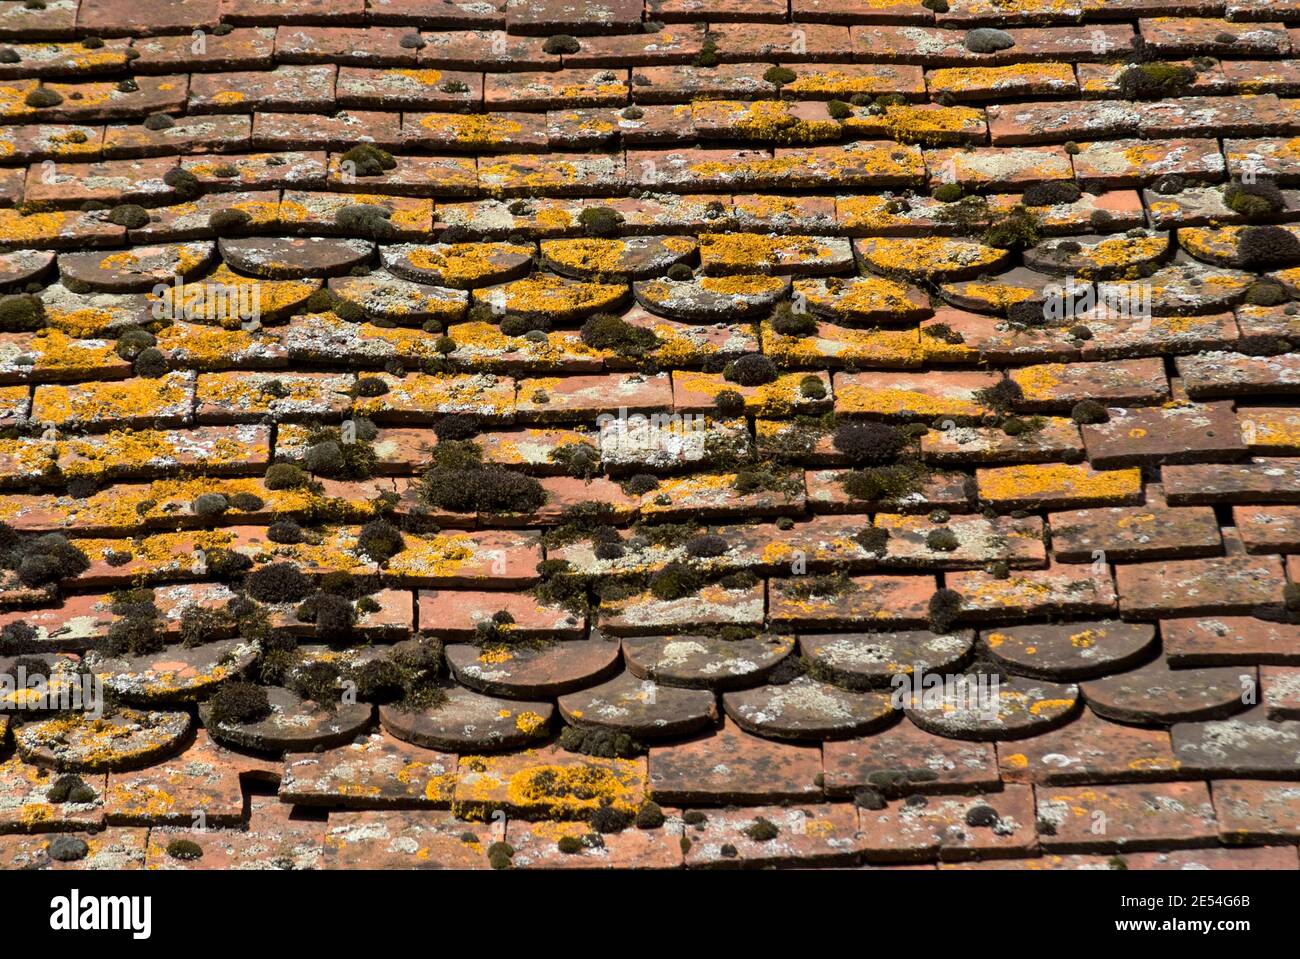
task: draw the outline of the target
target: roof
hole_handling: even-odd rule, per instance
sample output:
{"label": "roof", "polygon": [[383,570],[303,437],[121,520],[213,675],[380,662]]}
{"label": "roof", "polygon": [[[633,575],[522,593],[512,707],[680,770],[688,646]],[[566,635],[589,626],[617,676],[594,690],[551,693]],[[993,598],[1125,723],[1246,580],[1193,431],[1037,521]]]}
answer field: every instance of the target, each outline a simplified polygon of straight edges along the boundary
{"label": "roof", "polygon": [[627,867],[908,865],[932,868],[1295,868],[1300,816],[1300,363],[1300,198],[1296,4],[1248,0],[443,0],[3,0],[0,20],[0,699],[0,866],[17,867]]}

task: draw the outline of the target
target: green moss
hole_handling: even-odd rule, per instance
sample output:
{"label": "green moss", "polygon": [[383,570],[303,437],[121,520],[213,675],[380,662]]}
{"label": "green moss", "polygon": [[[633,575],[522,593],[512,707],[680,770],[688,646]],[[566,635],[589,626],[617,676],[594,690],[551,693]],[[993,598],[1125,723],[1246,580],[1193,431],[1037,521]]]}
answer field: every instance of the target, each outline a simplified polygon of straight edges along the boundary
{"label": "green moss", "polygon": [[111,208],[105,219],[110,223],[130,229],[136,229],[146,226],[150,221],[149,213],[145,208],[137,204],[120,204]]}
{"label": "green moss", "polygon": [[223,684],[208,702],[208,719],[214,725],[240,725],[257,722],[269,716],[271,709],[265,688],[243,681],[236,681]]}
{"label": "green moss", "polygon": [[1026,187],[1022,195],[1022,203],[1027,206],[1050,206],[1073,203],[1081,198],[1082,192],[1078,184],[1070,180],[1047,180],[1035,182]]}
{"label": "green moss", "polygon": [[352,172],[357,176],[378,176],[396,167],[396,161],[390,152],[381,149],[370,143],[361,143],[347,150],[340,158],[341,164],[351,164]]}
{"label": "green moss", "polygon": [[742,830],[751,841],[760,842],[771,841],[779,835],[779,830],[774,823],[762,816],[758,816]]}
{"label": "green moss", "polygon": [[715,39],[706,35],[700,51],[693,60],[693,66],[700,68],[713,68],[718,66],[721,62],[718,52],[718,46]]}
{"label": "green moss", "polygon": [[1248,226],[1241,231],[1237,240],[1237,255],[1243,266],[1250,269],[1265,269],[1280,266],[1288,266],[1300,262],[1300,240],[1291,231],[1279,226]]}
{"label": "green moss", "polygon": [[955,623],[962,609],[962,600],[960,594],[950,588],[942,588],[935,592],[931,598],[929,605],[929,617],[931,630],[936,633],[948,633]]}
{"label": "green moss", "polygon": [[312,591],[311,581],[299,571],[297,567],[287,562],[276,562],[258,568],[245,578],[245,589],[252,598],[261,602],[272,603],[298,602],[307,597]]}
{"label": "green moss", "polygon": [[1109,421],[1109,414],[1107,408],[1102,404],[1094,400],[1088,399],[1076,403],[1071,412],[1071,418],[1076,424],[1084,425],[1105,423]]}
{"label": "green moss", "polygon": [[306,473],[296,465],[288,463],[275,463],[268,467],[264,476],[263,482],[267,489],[276,490],[299,489],[310,485],[310,479]]}
{"label": "green moss", "polygon": [[0,330],[7,333],[16,332],[30,332],[42,328],[46,322],[43,302],[39,297],[26,293],[20,293],[0,297]]}
{"label": "green moss", "polygon": [[749,353],[741,356],[727,364],[723,371],[724,379],[746,387],[758,386],[772,382],[779,376],[775,365],[770,358],[760,353]]}
{"label": "green moss", "polygon": [[581,329],[580,336],[584,344],[594,349],[612,351],[621,356],[641,356],[655,348],[659,342],[658,337],[651,330],[636,326],[612,314],[599,313],[587,318]]}
{"label": "green moss", "polygon": [[493,842],[488,848],[487,855],[491,868],[498,870],[509,869],[512,865],[512,860],[515,853],[514,847],[503,841]]}
{"label": "green moss", "polygon": [[177,199],[186,202],[193,200],[202,195],[203,189],[199,180],[192,173],[180,166],[175,166],[164,175],[163,182],[174,189]]}
{"label": "green moss", "polygon": [[964,195],[964,191],[961,185],[957,183],[942,183],[934,188],[931,193],[933,199],[945,203],[953,203],[961,200]]}
{"label": "green moss", "polygon": [[56,106],[63,102],[63,96],[50,88],[38,87],[29,92],[24,99],[24,103],[28,106],[37,109],[41,109]]}
{"label": "green moss", "polygon": [[1150,62],[1128,66],[1119,76],[1117,85],[1121,96],[1126,99],[1136,99],[1163,98],[1181,95],[1195,80],[1195,71],[1186,65],[1161,62]]}
{"label": "green moss", "polygon": [[589,479],[601,474],[601,460],[599,451],[589,443],[578,442],[563,445],[552,450],[548,457],[550,461],[560,466],[565,475],[577,478]]}
{"label": "green moss", "polygon": [[1245,301],[1248,305],[1263,306],[1278,306],[1289,301],[1290,297],[1285,288],[1279,283],[1268,280],[1257,280],[1246,290]]}
{"label": "green moss", "polygon": [[925,475],[924,470],[912,464],[898,464],[850,470],[839,477],[840,485],[851,499],[871,503],[897,501],[922,489]]}
{"label": "green moss", "polygon": [[715,396],[714,405],[720,415],[729,418],[737,417],[745,413],[745,401],[743,395],[734,390],[724,389]]}
{"label": "green moss", "polygon": [[818,329],[818,324],[814,317],[806,310],[796,310],[792,301],[784,301],[775,308],[771,316],[771,323],[776,332],[784,336],[804,337],[815,334]]}
{"label": "green moss", "polygon": [[767,68],[763,75],[763,79],[767,82],[775,86],[780,87],[797,81],[797,75],[787,67],[774,65]]}
{"label": "green moss", "polygon": [[956,534],[950,529],[944,528],[930,530],[926,535],[926,547],[932,551],[945,552],[952,552],[959,548],[960,544]]}
{"label": "green moss", "polygon": [[1023,204],[1018,204],[995,216],[984,234],[983,242],[987,245],[1004,249],[1023,249],[1036,243],[1040,237],[1040,224],[1037,216]]}
{"label": "green moss", "polygon": [[600,237],[613,235],[624,222],[623,214],[612,208],[604,206],[585,207],[579,214],[578,221],[588,235]]}
{"label": "green moss", "polygon": [[168,842],[166,848],[167,855],[171,858],[183,861],[193,861],[202,858],[203,851],[199,844],[192,840],[181,838],[175,838]]}
{"label": "green moss", "polygon": [[469,441],[440,442],[435,449],[431,465],[421,478],[417,489],[420,500],[430,506],[454,512],[533,513],[546,501],[546,493],[538,481],[526,475],[500,466],[483,462],[481,448]]}
{"label": "green moss", "polygon": [[251,223],[252,217],[245,211],[231,207],[216,211],[209,216],[209,228],[219,237],[228,236],[243,230]]}
{"label": "green moss", "polygon": [[1261,179],[1251,183],[1233,182],[1224,187],[1224,201],[1226,206],[1235,212],[1250,218],[1260,218],[1272,216],[1281,212],[1285,209],[1286,202],[1283,193],[1272,180]]}
{"label": "green moss", "polygon": [[581,48],[579,41],[573,36],[560,34],[548,37],[543,45],[544,52],[553,55],[571,55],[579,52]]}
{"label": "green moss", "polygon": [[390,222],[391,212],[386,208],[370,204],[352,204],[340,208],[335,215],[335,222],[339,229],[349,234],[376,240],[387,240],[395,236],[397,232],[396,227]]}
{"label": "green moss", "polygon": [[703,573],[686,564],[674,562],[669,564],[651,576],[649,583],[650,592],[658,599],[668,601],[680,599],[698,592],[704,584]]}
{"label": "green moss", "polygon": [[847,119],[853,115],[853,108],[849,103],[837,99],[833,99],[827,103],[827,110],[828,114],[832,119],[841,120]]}

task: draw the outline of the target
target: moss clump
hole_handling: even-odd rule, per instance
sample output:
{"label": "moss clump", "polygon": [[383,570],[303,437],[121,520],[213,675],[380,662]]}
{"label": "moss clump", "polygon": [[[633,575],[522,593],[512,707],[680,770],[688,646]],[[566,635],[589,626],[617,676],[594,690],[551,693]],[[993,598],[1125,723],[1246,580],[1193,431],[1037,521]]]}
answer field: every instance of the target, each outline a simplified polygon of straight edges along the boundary
{"label": "moss clump", "polygon": [[170,364],[165,354],[155,347],[150,347],[141,351],[136,358],[133,365],[133,369],[136,375],[144,378],[157,379],[165,375],[170,369]]}
{"label": "moss clump", "polygon": [[91,566],[85,554],[61,533],[51,533],[24,538],[6,524],[0,522],[0,567],[14,570],[23,585],[32,588],[46,587],[79,575]]}
{"label": "moss clump", "polygon": [[741,356],[726,365],[723,371],[724,380],[744,386],[760,386],[774,381],[778,375],[776,367],[770,358],[760,353],[750,353]]}
{"label": "moss clump", "polygon": [[189,171],[178,165],[169,170],[163,177],[163,182],[174,189],[177,199],[183,201],[191,201],[202,195],[203,189],[199,180]]}
{"label": "moss clump", "polygon": [[589,479],[601,473],[601,460],[599,451],[591,444],[579,442],[565,444],[551,451],[549,455],[550,461],[560,466],[565,475],[577,478]]}
{"label": "moss clump", "polygon": [[215,726],[226,724],[237,725],[257,722],[269,716],[272,711],[265,688],[249,682],[237,681],[223,684],[208,702],[208,719]]}
{"label": "moss clump", "polygon": [[137,204],[120,204],[110,209],[106,217],[108,222],[129,229],[136,229],[146,226],[150,221],[149,213],[145,208]]}
{"label": "moss clump", "polygon": [[926,536],[926,545],[929,550],[941,552],[952,552],[959,548],[960,543],[956,535],[950,528],[931,529]]}
{"label": "moss clump", "polygon": [[602,206],[584,208],[579,214],[578,221],[580,225],[588,235],[600,237],[613,235],[624,222],[624,218],[622,214],[613,208]]}
{"label": "moss clump", "polygon": [[[75,774],[65,774],[60,776],[47,788],[45,797],[47,802],[56,805],[60,805],[70,802],[78,802],[93,801],[94,793],[81,777]],[[74,792],[84,797],[86,789],[90,791],[90,799],[73,799]],[[41,673],[44,675],[45,665],[41,662]]]}
{"label": "moss clump", "polygon": [[50,88],[39,87],[29,92],[24,99],[24,103],[30,107],[39,109],[57,106],[63,102],[63,96]]}
{"label": "moss clump", "polygon": [[236,624],[233,616],[226,609],[212,608],[195,604],[187,606],[182,612],[179,630],[181,645],[186,648],[194,648],[230,635],[234,632]]}
{"label": "moss clump", "polygon": [[805,310],[796,310],[790,301],[786,301],[777,306],[771,317],[771,322],[775,331],[784,336],[804,337],[815,334],[819,328],[817,322],[811,314]]}
{"label": "moss clump", "polygon": [[572,835],[565,835],[560,837],[557,843],[557,847],[558,851],[566,855],[579,854],[586,848],[580,838]]}
{"label": "moss clump", "polygon": [[853,107],[848,103],[838,99],[833,99],[827,103],[826,107],[828,115],[833,119],[838,120],[844,120],[853,116]]}
{"label": "moss clump", "polygon": [[212,492],[201,494],[192,501],[191,510],[196,516],[209,518],[219,516],[230,510],[230,503],[226,496],[220,493]]}
{"label": "moss clump", "polygon": [[301,468],[293,464],[285,463],[277,463],[269,466],[264,476],[263,482],[268,490],[277,490],[298,489],[310,485],[311,479]]}
{"label": "moss clump", "polygon": [[43,302],[39,297],[26,293],[20,293],[0,297],[0,332],[30,332],[42,328],[46,323]]}
{"label": "moss clump", "polygon": [[648,472],[634,475],[620,485],[627,495],[640,496],[657,488],[660,484],[659,478]]}
{"label": "moss clump", "polygon": [[316,430],[308,438],[308,447],[304,455],[304,464],[314,475],[343,479],[367,479],[374,473],[379,458],[369,443],[377,434],[377,430],[372,422],[364,418],[354,418],[355,438],[353,442],[344,442],[341,431],[332,427]]}
{"label": "moss clump", "polygon": [[397,232],[396,227],[390,222],[391,212],[386,208],[370,204],[352,204],[341,208],[335,213],[335,224],[344,232],[375,240],[385,240],[394,237]]}
{"label": "moss clump", "polygon": [[594,349],[613,351],[621,356],[641,356],[655,348],[659,341],[653,331],[639,327],[611,314],[599,313],[588,318],[581,327],[580,336],[584,344]]}
{"label": "moss clump", "polygon": [[118,356],[127,361],[134,361],[143,351],[156,346],[156,339],[153,334],[140,327],[132,327],[120,332],[115,347],[115,351]]}
{"label": "moss clump", "polygon": [[1234,182],[1227,185],[1224,189],[1224,201],[1226,206],[1235,212],[1251,218],[1260,218],[1276,215],[1285,209],[1286,202],[1283,193],[1273,181],[1260,179],[1252,183]]}
{"label": "moss clump", "polygon": [[1300,263],[1300,240],[1290,231],[1278,226],[1250,226],[1243,229],[1238,237],[1237,253],[1242,266],[1253,269],[1263,269]]}
{"label": "moss clump", "polygon": [[228,236],[243,230],[252,222],[251,215],[245,211],[235,208],[226,208],[213,212],[209,218],[209,228],[218,236]]}
{"label": "moss clump", "polygon": [[693,66],[700,68],[713,68],[718,66],[721,61],[718,52],[718,46],[716,40],[706,34],[700,51],[693,60]]}
{"label": "moss clump", "polygon": [[1036,243],[1040,237],[1040,225],[1037,216],[1022,203],[1014,206],[999,215],[995,216],[984,234],[983,242],[987,245],[1003,249],[1023,249]]}
{"label": "moss clump", "polygon": [[778,88],[796,81],[797,77],[793,70],[782,66],[775,65],[767,68],[763,75],[763,79],[768,83],[778,87]]}
{"label": "moss clump", "polygon": [[548,37],[543,46],[544,52],[553,55],[569,55],[578,53],[581,48],[579,41],[574,36],[561,34]]}
{"label": "moss clump", "polygon": [[146,590],[141,591],[148,596],[146,601],[126,604],[113,603],[113,611],[122,617],[109,626],[102,650],[110,656],[143,656],[164,650],[166,644],[158,609],[153,602],[153,594]]}
{"label": "moss clump", "polygon": [[1071,412],[1071,418],[1076,424],[1085,425],[1105,423],[1109,421],[1109,414],[1107,408],[1097,401],[1088,399],[1076,403]]}
{"label": "moss clump", "polygon": [[1013,47],[1015,43],[1014,38],[1005,31],[993,28],[977,28],[968,31],[964,40],[964,45],[967,50],[974,53],[993,53]]}
{"label": "moss clump", "polygon": [[687,541],[684,547],[685,552],[690,556],[700,558],[709,558],[724,555],[729,549],[729,545],[724,537],[710,532],[693,537]]}
{"label": "moss clump", "polygon": [[454,512],[533,513],[546,501],[546,492],[536,479],[495,464],[483,463],[481,448],[469,441],[443,441],[435,448],[431,465],[421,478],[418,488],[418,496],[427,505]]}
{"label": "moss clump", "polygon": [[252,598],[261,602],[274,603],[299,602],[308,596],[312,590],[311,581],[299,571],[295,565],[287,562],[277,562],[262,567],[249,574],[245,579],[245,589]]}
{"label": "moss clump", "polygon": [[175,122],[173,118],[163,113],[155,113],[147,115],[142,124],[145,129],[152,131],[158,131],[171,128],[175,126]]}
{"label": "moss clump", "polygon": [[1181,95],[1195,80],[1196,72],[1186,65],[1160,62],[1149,62],[1129,66],[1119,75],[1117,83],[1121,96],[1126,99],[1162,98]]}
{"label": "moss clump", "polygon": [[897,501],[920,490],[924,473],[912,465],[889,465],[852,470],[840,476],[841,487],[851,499],[869,503]]}
{"label": "moss clump", "polygon": [[662,827],[667,820],[661,808],[657,803],[647,799],[638,810],[634,822],[637,829],[654,829]]}
{"label": "moss clump", "polygon": [[723,389],[715,396],[714,405],[720,415],[725,417],[732,418],[740,416],[745,412],[745,401],[743,396],[735,390]]}
{"label": "moss clump", "polygon": [[1022,194],[1022,203],[1027,206],[1050,206],[1077,202],[1081,198],[1082,192],[1078,184],[1070,180],[1049,180],[1035,182],[1027,187]]}
{"label": "moss clump", "polygon": [[203,854],[202,848],[193,840],[181,838],[171,839],[166,846],[166,853],[171,858],[183,861],[192,861],[200,859]]}
{"label": "moss clump", "polygon": [[493,842],[488,848],[487,855],[491,868],[498,870],[509,869],[512,865],[512,860],[515,853],[514,847],[503,841]]}
{"label": "moss clump", "polygon": [[89,847],[85,840],[75,836],[59,835],[50,840],[47,847],[47,854],[51,860],[63,862],[73,862],[85,859],[89,853]]}
{"label": "moss clump", "polygon": [[1245,302],[1250,305],[1261,306],[1277,306],[1288,302],[1290,298],[1284,286],[1274,281],[1265,279],[1257,281],[1248,288],[1245,295]]}
{"label": "moss clump", "polygon": [[694,276],[693,270],[687,265],[683,263],[676,263],[669,267],[666,274],[669,280],[680,282],[690,281]]}
{"label": "moss clump", "polygon": [[395,663],[388,659],[372,659],[349,671],[349,678],[355,683],[358,698],[364,702],[381,705],[399,702],[404,697],[406,692],[402,670]]}
{"label": "moss clump", "polygon": [[832,436],[832,445],[851,462],[857,464],[880,464],[892,461],[904,447],[907,441],[906,433],[894,426],[884,423],[847,421],[837,426]]}
{"label": "moss clump", "polygon": [[887,806],[887,802],[882,792],[874,786],[864,786],[855,793],[853,799],[854,806],[871,811],[884,810]]}
{"label": "moss clump", "polygon": [[968,809],[965,816],[965,825],[975,828],[992,828],[1000,821],[1000,817],[994,808],[983,804],[979,804]]}
{"label": "moss clump", "polygon": [[627,812],[608,803],[604,803],[594,810],[590,820],[592,828],[598,833],[609,834],[621,832],[628,828],[632,822],[632,817]]}
{"label": "moss clump", "polygon": [[878,555],[884,555],[886,551],[890,533],[886,527],[868,526],[854,535],[853,539],[868,553]]}
{"label": "moss clump", "polygon": [[373,520],[363,526],[358,534],[357,548],[378,563],[383,564],[405,549],[405,543],[398,528],[383,518]]}
{"label": "moss clump", "polygon": [[669,564],[651,576],[649,583],[650,592],[658,599],[668,601],[676,600],[697,593],[704,584],[703,573],[686,564],[674,562]]}
{"label": "moss clump", "polygon": [[762,816],[758,816],[742,830],[751,841],[764,842],[774,840],[779,834],[779,829],[774,823]]}
{"label": "moss clump", "polygon": [[975,398],[979,403],[991,409],[1001,412],[1006,412],[1016,404],[1023,400],[1023,392],[1020,386],[1014,381],[1005,377],[994,386],[976,391]]}
{"label": "moss clump", "polygon": [[964,191],[961,185],[956,183],[943,183],[933,189],[931,194],[934,199],[940,202],[949,203],[960,201],[964,195]]}
{"label": "moss clump", "polygon": [[941,588],[932,595],[929,605],[929,618],[931,630],[940,634],[949,632],[960,614],[962,607],[962,600],[960,594],[950,588]]}
{"label": "moss clump", "polygon": [[378,176],[396,167],[396,161],[390,152],[381,149],[370,143],[363,143],[354,146],[341,155],[340,162],[344,164],[352,164],[351,169],[355,176]]}
{"label": "moss clump", "polygon": [[449,414],[444,416],[434,424],[433,430],[440,442],[467,440],[474,438],[481,432],[481,420],[473,414]]}

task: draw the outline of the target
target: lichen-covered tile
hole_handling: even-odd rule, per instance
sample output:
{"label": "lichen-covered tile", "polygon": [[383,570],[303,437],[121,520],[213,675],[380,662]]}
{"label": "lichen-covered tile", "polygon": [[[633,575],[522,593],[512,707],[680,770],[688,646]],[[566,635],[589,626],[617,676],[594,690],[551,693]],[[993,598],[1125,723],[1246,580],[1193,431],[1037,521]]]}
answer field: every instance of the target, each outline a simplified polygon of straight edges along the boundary
{"label": "lichen-covered tile", "polygon": [[1035,791],[1040,840],[1044,850],[1064,852],[1091,852],[1159,849],[1168,845],[1187,847],[1214,845],[1218,829],[1208,789],[1204,783],[1172,783],[1160,785],[1135,784],[1098,787],[1047,787]]}

